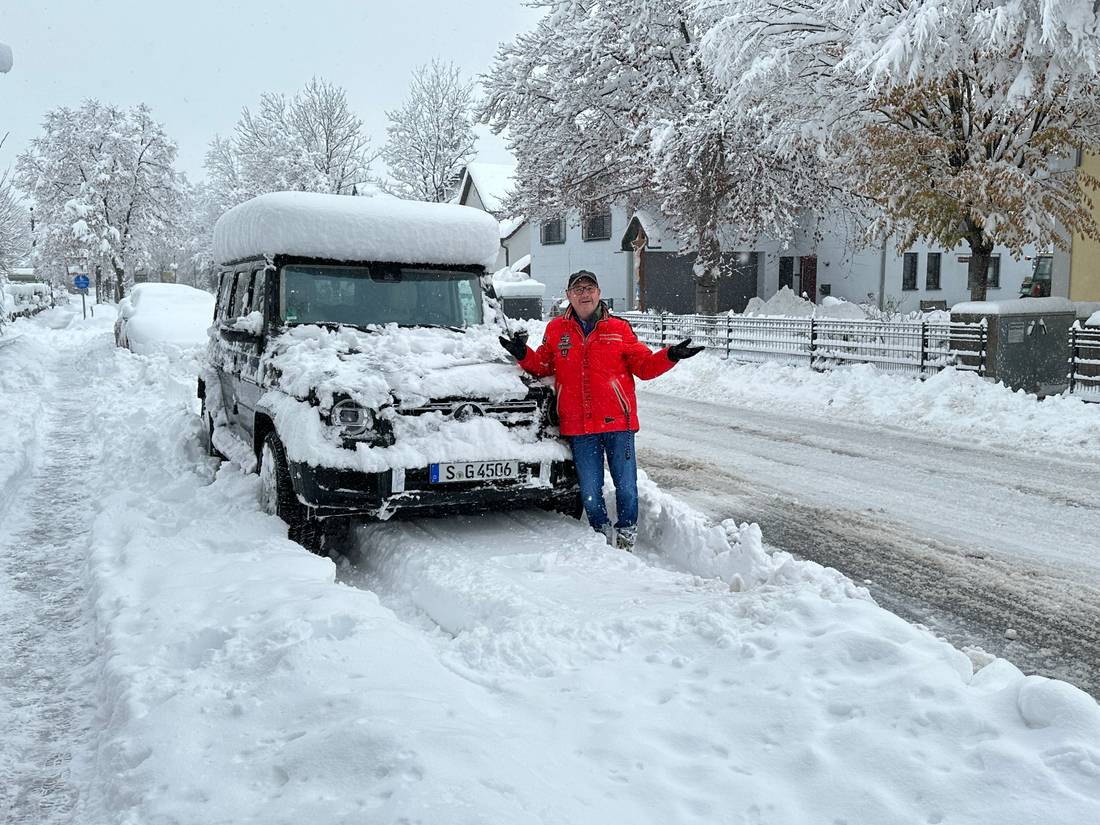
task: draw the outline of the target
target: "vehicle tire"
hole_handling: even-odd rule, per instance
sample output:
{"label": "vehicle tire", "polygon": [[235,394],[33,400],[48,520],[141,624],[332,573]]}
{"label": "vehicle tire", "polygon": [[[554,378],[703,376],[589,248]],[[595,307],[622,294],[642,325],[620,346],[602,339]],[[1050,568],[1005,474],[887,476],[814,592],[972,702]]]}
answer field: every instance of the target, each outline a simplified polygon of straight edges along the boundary
{"label": "vehicle tire", "polygon": [[288,525],[288,537],[312,552],[321,551],[323,532],[321,522],[310,517],[306,507],[299,502],[293,488],[284,446],[273,430],[266,435],[262,449],[259,469],[260,483],[260,505],[264,511],[283,520]]}
{"label": "vehicle tire", "polygon": [[584,512],[583,505],[579,491],[571,494],[560,495],[554,498],[544,506],[544,509],[562,514],[573,519],[580,520]]}

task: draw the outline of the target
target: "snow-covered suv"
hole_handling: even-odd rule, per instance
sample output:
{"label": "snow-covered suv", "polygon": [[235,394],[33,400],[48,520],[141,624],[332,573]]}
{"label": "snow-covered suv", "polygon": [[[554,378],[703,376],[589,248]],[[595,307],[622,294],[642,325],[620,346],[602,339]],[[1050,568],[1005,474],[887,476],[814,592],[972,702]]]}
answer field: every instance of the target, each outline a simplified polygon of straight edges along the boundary
{"label": "snow-covered suv", "polygon": [[498,255],[498,222],[482,211],[455,205],[305,193],[271,193],[228,210],[214,228],[215,253],[222,266],[207,365],[198,383],[211,450],[260,473],[262,505],[289,524],[291,538],[318,550],[327,526],[342,525],[352,515],[384,519],[396,514],[443,514],[535,505],[578,513],[579,497],[570,453],[550,422],[553,388],[524,374],[504,354],[497,339],[508,326],[491,291],[485,265]]}

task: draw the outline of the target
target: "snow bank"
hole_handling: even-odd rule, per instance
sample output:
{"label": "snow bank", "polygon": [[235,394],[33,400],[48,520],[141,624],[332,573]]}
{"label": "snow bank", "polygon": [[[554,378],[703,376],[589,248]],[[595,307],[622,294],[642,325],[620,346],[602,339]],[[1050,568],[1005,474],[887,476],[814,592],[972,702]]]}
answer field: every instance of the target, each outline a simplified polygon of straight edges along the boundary
{"label": "snow bank", "polygon": [[811,302],[798,296],[788,287],[783,287],[774,295],[766,301],[755,297],[750,300],[743,314],[747,316],[778,317],[813,317],[815,310],[815,305]]}
{"label": "snow bank", "polygon": [[214,259],[225,262],[262,255],[290,254],[339,260],[396,262],[447,265],[476,265],[491,267],[496,260],[500,244],[497,221],[484,211],[463,206],[402,200],[388,197],[359,197],[297,192],[279,192],[262,195],[228,210],[216,223],[214,231]]}
{"label": "snow bank", "polygon": [[703,353],[646,385],[649,389],[671,395],[752,408],[797,411],[821,417],[913,429],[969,443],[1041,452],[1047,450],[1100,457],[1100,406],[1071,397],[1055,396],[1038,402],[1034,397],[987,381],[972,373],[946,369],[922,381],[880,372],[870,365],[856,365],[817,372],[807,368],[777,363],[740,364]]}
{"label": "snow bank", "polygon": [[202,345],[207,341],[207,331],[213,320],[215,298],[212,294],[181,284],[144,283],[136,285],[128,296],[119,305],[119,314],[124,320],[124,332],[131,350],[140,354],[148,354],[162,347],[190,348]]}
{"label": "snow bank", "polygon": [[[507,798],[534,815],[519,822],[712,824],[716,822],[1005,823],[1068,821],[1095,814],[1100,797],[1095,781],[1100,710],[1090,697],[1066,684],[1027,676],[1000,660],[975,677],[966,655],[882,610],[838,574],[782,556],[765,584],[737,593],[715,577],[661,568],[668,543],[720,546],[721,541],[689,517],[676,536],[643,537],[635,556],[608,549],[599,537],[568,534],[543,515],[520,514],[454,521],[443,531],[431,523],[363,527],[364,573],[353,581],[372,588],[399,617],[430,630],[438,656],[448,670],[485,689],[515,740],[531,743],[531,753],[508,765]],[[475,811],[490,803],[474,762],[468,790]],[[648,507],[655,489],[643,484]]]}
{"label": "snow bank", "polygon": [[1097,311],[1088,318],[1084,323],[1085,326],[1096,327],[1100,327],[1100,311]]}
{"label": "snow bank", "polygon": [[867,320],[867,314],[859,305],[831,296],[825,296],[819,305],[795,294],[789,287],[782,287],[778,292],[766,301],[756,297],[750,298],[743,315],[753,317],[789,317],[806,318],[811,317],[840,320]]}

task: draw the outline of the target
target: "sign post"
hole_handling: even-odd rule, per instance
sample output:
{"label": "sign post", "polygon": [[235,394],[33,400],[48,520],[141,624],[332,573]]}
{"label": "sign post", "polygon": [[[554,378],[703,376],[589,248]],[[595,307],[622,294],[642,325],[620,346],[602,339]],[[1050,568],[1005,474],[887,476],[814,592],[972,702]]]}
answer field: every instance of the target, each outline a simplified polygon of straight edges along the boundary
{"label": "sign post", "polygon": [[74,286],[81,291],[82,301],[82,307],[83,319],[87,319],[86,300],[87,290],[89,286],[89,279],[87,275],[79,274],[74,277]]}

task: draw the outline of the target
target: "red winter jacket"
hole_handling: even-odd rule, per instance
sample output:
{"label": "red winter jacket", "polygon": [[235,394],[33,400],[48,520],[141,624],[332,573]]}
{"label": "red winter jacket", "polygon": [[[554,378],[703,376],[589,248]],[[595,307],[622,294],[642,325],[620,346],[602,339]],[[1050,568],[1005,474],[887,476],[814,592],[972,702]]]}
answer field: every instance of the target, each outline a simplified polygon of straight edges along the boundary
{"label": "red winter jacket", "polygon": [[562,435],[570,436],[639,429],[633,376],[646,380],[652,379],[671,369],[674,363],[668,358],[667,350],[653,352],[638,340],[629,322],[610,315],[602,301],[597,310],[599,318],[590,334],[586,338],[571,306],[564,315],[553,319],[547,325],[543,342],[536,351],[530,350],[518,365],[537,376],[555,375],[557,403]]}

